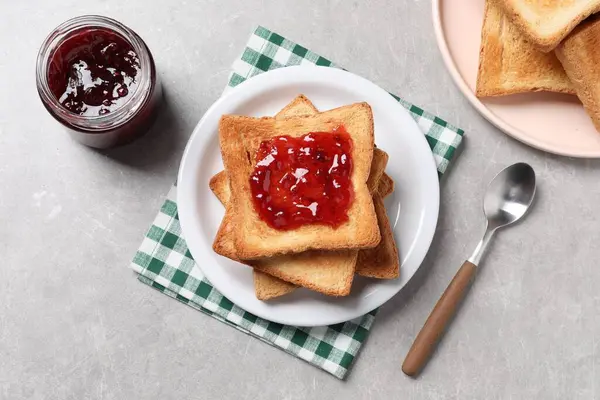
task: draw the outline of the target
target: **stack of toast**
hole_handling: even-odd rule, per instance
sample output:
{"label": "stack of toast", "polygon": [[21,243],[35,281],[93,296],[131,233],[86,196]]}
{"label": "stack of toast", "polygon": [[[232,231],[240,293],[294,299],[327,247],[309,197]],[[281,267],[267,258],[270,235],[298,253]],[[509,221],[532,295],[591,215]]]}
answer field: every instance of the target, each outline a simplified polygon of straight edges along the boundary
{"label": "stack of toast", "polygon": [[597,83],[596,72],[600,60],[596,60],[596,47],[600,39],[600,16],[594,14],[600,11],[600,0],[486,0],[476,88],[477,97],[509,95],[519,93],[545,91],[572,94],[578,96],[596,128],[600,132],[600,87]]}
{"label": "stack of toast", "polygon": [[[331,296],[345,296],[349,294],[355,274],[380,279],[398,278],[400,265],[397,249],[382,199],[394,191],[394,181],[384,172],[389,156],[374,145],[373,117],[370,106],[365,103],[358,103],[323,112],[319,112],[308,98],[300,94],[274,117],[255,118],[235,115],[223,115],[219,125],[219,136],[224,169],[210,179],[210,188],[226,209],[212,247],[216,253],[253,268],[255,293],[258,299],[267,300],[282,296],[302,287]],[[286,137],[301,138],[312,132],[332,133],[341,125],[350,137],[352,167],[350,179],[353,194],[346,213],[347,221],[335,227],[326,224],[308,223],[292,229],[277,229],[263,219],[254,199],[250,180],[258,164],[255,155],[267,143]]]}

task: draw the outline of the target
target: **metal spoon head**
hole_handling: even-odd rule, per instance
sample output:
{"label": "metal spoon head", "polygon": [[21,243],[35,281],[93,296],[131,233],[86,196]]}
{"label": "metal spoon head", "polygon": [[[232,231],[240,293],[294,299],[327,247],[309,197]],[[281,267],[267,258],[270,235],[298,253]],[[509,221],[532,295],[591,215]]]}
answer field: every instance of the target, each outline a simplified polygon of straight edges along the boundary
{"label": "metal spoon head", "polygon": [[510,166],[501,171],[490,183],[484,198],[484,210],[488,223],[489,229],[496,229],[511,224],[523,217],[529,208],[534,198],[536,189],[536,180],[535,173],[532,167],[525,163],[518,163]]}

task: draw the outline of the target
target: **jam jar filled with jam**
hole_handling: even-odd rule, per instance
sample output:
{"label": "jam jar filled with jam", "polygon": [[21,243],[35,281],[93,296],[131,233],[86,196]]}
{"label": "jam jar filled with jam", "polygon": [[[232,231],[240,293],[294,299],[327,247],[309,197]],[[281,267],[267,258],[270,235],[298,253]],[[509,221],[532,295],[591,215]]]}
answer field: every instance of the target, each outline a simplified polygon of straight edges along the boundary
{"label": "jam jar filled with jam", "polygon": [[103,16],[80,16],[67,21],[58,27],[46,38],[38,54],[36,74],[38,92],[45,107],[54,118],[67,127],[73,138],[86,145],[97,148],[107,148],[127,143],[144,134],[151,126],[162,98],[162,91],[151,52],[142,39],[133,31],[117,21]]}

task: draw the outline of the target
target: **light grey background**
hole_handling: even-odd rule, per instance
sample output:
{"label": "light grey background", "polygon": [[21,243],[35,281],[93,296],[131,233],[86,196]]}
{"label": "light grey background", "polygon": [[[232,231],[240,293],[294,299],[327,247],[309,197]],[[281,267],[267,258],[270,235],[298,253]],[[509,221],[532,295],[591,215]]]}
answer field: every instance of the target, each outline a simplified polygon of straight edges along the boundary
{"label": "light grey background", "polygon": [[[0,399],[388,399],[600,399],[600,287],[599,244],[600,162],[555,157],[527,147],[497,131],[477,114],[461,96],[445,70],[433,37],[429,1],[150,1],[0,0]],[[195,124],[224,88],[229,69],[257,23],[270,28],[465,129],[467,133],[463,153],[442,184],[441,217],[430,254],[409,286],[382,309],[372,332],[345,383],[309,365],[179,303],[139,283],[127,266],[175,177],[182,150]],[[151,47],[165,86],[168,105],[155,129],[144,139],[107,156],[74,143],[42,107],[35,90],[34,68],[37,49],[48,32],[67,18],[86,13],[98,13],[117,18],[138,32]],[[501,168],[517,160],[531,163],[539,174],[539,194],[535,208],[525,222],[499,235],[460,314],[424,373],[414,381],[400,372],[401,361],[427,315],[460,264],[471,253],[483,229],[480,201],[487,181]]]}

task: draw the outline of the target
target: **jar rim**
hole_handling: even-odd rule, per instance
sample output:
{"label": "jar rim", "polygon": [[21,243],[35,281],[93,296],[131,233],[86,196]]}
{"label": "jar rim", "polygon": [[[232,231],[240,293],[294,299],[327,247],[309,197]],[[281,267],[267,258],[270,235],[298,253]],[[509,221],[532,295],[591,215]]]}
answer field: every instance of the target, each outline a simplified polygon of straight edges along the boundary
{"label": "jar rim", "polygon": [[[36,79],[39,96],[46,107],[56,119],[77,129],[92,132],[100,132],[114,129],[130,121],[150,98],[152,86],[154,69],[152,57],[148,48],[141,38],[132,30],[121,23],[111,18],[98,15],[84,15],[69,19],[58,26],[48,35],[42,44],[38,53],[36,65]],[[107,114],[96,116],[84,116],[74,113],[63,106],[50,89],[48,80],[49,74],[49,64],[55,51],[74,33],[85,28],[94,28],[110,30],[117,34],[130,44],[138,56],[140,63],[139,84],[130,97],[115,111]]]}

